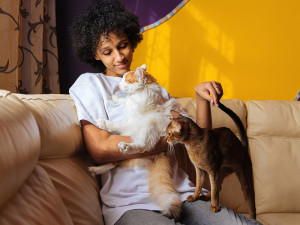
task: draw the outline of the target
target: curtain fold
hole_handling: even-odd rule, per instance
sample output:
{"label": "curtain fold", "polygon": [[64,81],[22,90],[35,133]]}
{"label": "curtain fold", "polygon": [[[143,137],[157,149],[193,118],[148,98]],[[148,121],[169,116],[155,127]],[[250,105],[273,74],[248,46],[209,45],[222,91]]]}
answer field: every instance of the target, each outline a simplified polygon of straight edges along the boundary
{"label": "curtain fold", "polygon": [[0,45],[1,49],[0,54],[0,89],[10,90],[11,92],[37,94],[38,93],[60,93],[59,84],[58,61],[56,27],[55,0],[33,0],[29,1],[17,0],[12,1],[0,0]]}

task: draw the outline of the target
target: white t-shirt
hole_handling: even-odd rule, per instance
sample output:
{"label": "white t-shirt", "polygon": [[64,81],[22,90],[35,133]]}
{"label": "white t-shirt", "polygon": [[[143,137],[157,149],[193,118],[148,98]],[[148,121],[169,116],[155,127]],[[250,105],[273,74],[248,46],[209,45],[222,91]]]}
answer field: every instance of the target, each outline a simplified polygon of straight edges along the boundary
{"label": "white t-shirt", "polygon": [[[137,169],[116,167],[101,176],[102,187],[100,194],[103,205],[102,210],[106,225],[110,225],[115,224],[120,217],[127,211],[133,209],[160,210],[151,197],[148,188],[148,170],[141,168]],[[78,120],[86,120],[96,125],[95,121],[99,118],[114,121],[124,121],[127,119],[126,110],[124,104],[114,102],[111,97],[112,95],[125,96],[125,94],[119,90],[119,84],[122,78],[107,76],[101,73],[85,73],[80,76],[72,86],[69,91],[71,96],[75,103],[77,110]],[[185,172],[178,167],[177,161],[175,155],[171,153],[172,175],[176,189],[181,196],[183,202],[188,195],[193,194],[195,187],[189,180]],[[162,90],[163,97],[167,99],[172,98],[163,87]]]}

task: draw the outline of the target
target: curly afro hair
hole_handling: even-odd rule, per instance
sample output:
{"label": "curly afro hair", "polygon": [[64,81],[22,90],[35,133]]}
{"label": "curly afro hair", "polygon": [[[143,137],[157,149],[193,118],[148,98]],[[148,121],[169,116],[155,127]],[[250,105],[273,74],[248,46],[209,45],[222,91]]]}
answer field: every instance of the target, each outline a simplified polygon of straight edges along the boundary
{"label": "curly afro hair", "polygon": [[143,39],[140,33],[140,25],[137,16],[131,12],[125,9],[125,7],[117,0],[108,1],[94,0],[85,11],[79,14],[73,23],[70,30],[72,37],[74,53],[80,60],[89,64],[104,73],[106,68],[102,62],[94,58],[101,35],[107,35],[112,32],[120,36],[126,34],[131,44],[132,52],[136,48],[137,44]]}

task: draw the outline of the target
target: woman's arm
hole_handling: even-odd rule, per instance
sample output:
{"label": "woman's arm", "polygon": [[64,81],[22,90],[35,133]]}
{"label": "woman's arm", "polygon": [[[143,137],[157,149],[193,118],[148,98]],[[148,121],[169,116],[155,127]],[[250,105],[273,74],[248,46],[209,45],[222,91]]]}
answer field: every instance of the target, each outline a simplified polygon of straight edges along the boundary
{"label": "woman's arm", "polygon": [[131,137],[116,135],[112,135],[108,132],[104,130],[100,129],[91,123],[85,120],[81,120],[82,131],[85,144],[87,150],[96,163],[100,163],[117,161],[126,159],[137,158],[143,156],[161,152],[167,150],[168,148],[167,142],[162,138],[153,150],[148,152],[135,154],[124,154],[120,152],[118,145],[119,142],[124,142],[131,143],[132,141]]}
{"label": "woman's arm", "polygon": [[223,94],[223,90],[222,87],[220,83],[213,81],[209,81],[211,82],[204,82],[199,84],[195,87],[196,101],[196,111],[197,109],[196,117],[196,121],[199,127],[211,129],[212,127],[212,121],[211,117],[210,102],[212,106],[214,105],[218,106],[218,103],[221,98]]}

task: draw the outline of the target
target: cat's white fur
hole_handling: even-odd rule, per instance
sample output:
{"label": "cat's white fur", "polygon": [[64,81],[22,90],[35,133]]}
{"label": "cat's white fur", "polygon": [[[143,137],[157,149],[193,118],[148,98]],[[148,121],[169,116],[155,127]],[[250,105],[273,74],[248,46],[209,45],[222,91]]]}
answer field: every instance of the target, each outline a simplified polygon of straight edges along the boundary
{"label": "cat's white fur", "polygon": [[[128,122],[114,122],[99,119],[97,122],[98,127],[106,130],[110,132],[115,132],[125,136],[130,136],[134,142],[130,143],[120,142],[118,146],[121,152],[126,153],[133,153],[149,151],[153,149],[162,136],[165,136],[166,129],[170,121],[171,115],[170,111],[175,110],[182,111],[181,106],[177,103],[175,99],[166,100],[162,97],[161,88],[156,82],[147,82],[150,76],[146,72],[146,65],[136,68],[135,74],[137,78],[136,82],[126,82],[127,77],[125,73],[119,86],[122,91],[129,95],[125,98],[119,98],[116,96],[112,96],[113,101],[124,102],[126,107],[126,111],[128,118]],[[149,190],[152,197],[160,208],[162,213],[177,219],[179,218],[182,204],[181,199],[175,189],[171,175],[171,170],[170,161],[166,153],[158,153],[160,154],[146,156],[141,158],[125,160],[120,162],[107,163],[103,165],[95,167],[89,167],[89,171],[92,175],[101,174],[115,167],[115,166],[136,168],[143,167],[149,170]]]}
{"label": "cat's white fur", "polygon": [[165,136],[166,129],[170,121],[171,115],[170,110],[180,110],[181,108],[174,98],[166,100],[162,97],[161,88],[155,81],[147,85],[148,76],[145,74],[146,67],[144,64],[142,67],[138,67],[135,72],[137,78],[137,82],[131,83],[126,82],[126,76],[128,73],[124,75],[122,80],[119,85],[121,91],[129,95],[125,98],[119,98],[116,96],[111,97],[113,100],[119,102],[124,102],[126,107],[126,112],[128,116],[128,121],[124,122],[113,122],[106,120],[99,119],[97,122],[98,127],[107,131],[120,133],[120,135],[129,136],[133,139],[133,143],[120,142],[118,146],[121,152],[129,154],[149,151],[154,148],[157,143],[162,136]]}

